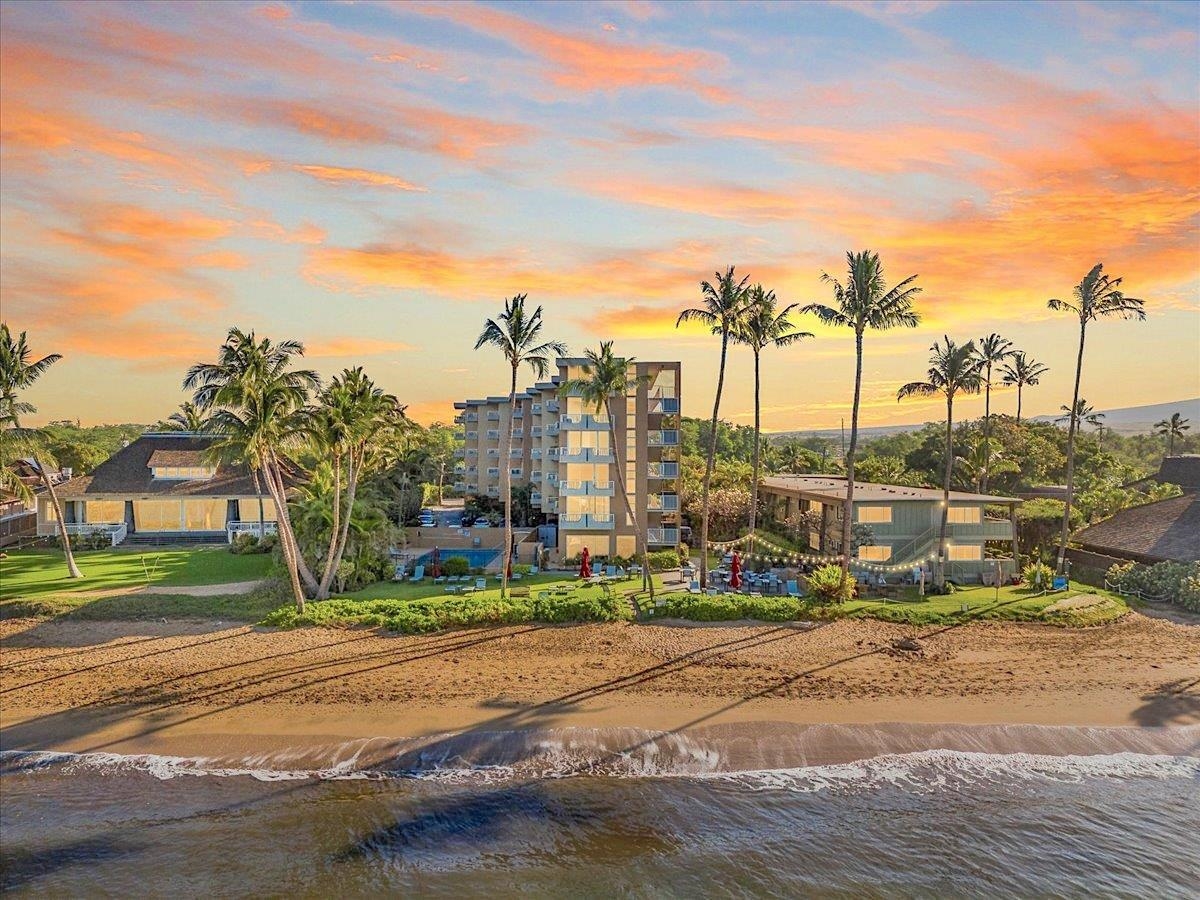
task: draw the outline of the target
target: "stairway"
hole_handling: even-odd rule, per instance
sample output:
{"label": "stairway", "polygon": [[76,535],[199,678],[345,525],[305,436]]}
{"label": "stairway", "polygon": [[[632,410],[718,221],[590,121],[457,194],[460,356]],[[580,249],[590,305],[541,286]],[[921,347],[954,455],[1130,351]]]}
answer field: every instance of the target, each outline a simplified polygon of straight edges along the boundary
{"label": "stairway", "polygon": [[138,533],[129,534],[121,545],[125,546],[204,545],[222,545],[228,543],[227,535],[223,532],[160,532]]}

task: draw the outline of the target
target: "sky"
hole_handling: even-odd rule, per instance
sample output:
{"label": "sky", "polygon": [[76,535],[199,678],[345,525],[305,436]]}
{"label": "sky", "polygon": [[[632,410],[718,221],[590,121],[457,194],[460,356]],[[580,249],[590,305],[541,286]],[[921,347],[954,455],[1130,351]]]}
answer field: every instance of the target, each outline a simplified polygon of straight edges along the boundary
{"label": "sky", "polygon": [[[306,342],[309,364],[326,376],[359,363],[421,422],[450,421],[454,400],[504,392],[507,367],[494,351],[472,349],[483,322],[517,292],[543,307],[547,333],[577,353],[610,338],[625,356],[683,361],[683,413],[710,415],[720,341],[698,328],[675,329],[678,311],[701,303],[700,283],[731,264],[789,304],[832,301],[821,273],[843,277],[847,250],[878,251],[890,284],[917,274],[921,327],[866,335],[862,425],[920,422],[943,415],[937,400],[895,400],[899,385],[924,377],[930,345],[945,333],[960,342],[998,331],[1052,370],[1025,398],[1025,414],[1053,413],[1070,399],[1078,321],[1046,309],[1099,262],[1147,305],[1147,322],[1104,321],[1089,327],[1082,394],[1097,410],[1200,397],[1200,5],[1192,3],[664,3],[635,1],[586,3],[0,3],[0,306],[11,329],[28,331],[34,351],[64,356],[29,394],[41,421],[154,422],[186,398],[179,385],[189,364],[213,358],[230,325]],[[795,317],[814,338],[763,354],[763,427],[772,431],[833,427],[849,414],[854,372],[853,334]],[[721,416],[740,425],[754,421],[751,354],[732,347]],[[994,408],[1012,413],[1015,393],[999,390]],[[980,415],[982,399],[957,402],[960,415]]]}

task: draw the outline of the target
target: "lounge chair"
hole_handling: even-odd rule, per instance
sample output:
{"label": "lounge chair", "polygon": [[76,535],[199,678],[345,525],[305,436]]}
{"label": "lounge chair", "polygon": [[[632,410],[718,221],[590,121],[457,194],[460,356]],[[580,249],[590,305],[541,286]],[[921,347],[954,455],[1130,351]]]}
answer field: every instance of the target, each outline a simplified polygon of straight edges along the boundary
{"label": "lounge chair", "polygon": [[539,574],[539,568],[536,566],[531,566],[529,572],[530,575],[535,575]]}
{"label": "lounge chair", "polygon": [[405,577],[405,566],[402,564],[397,564],[394,568],[393,581],[403,581]]}
{"label": "lounge chair", "polygon": [[605,576],[609,578],[617,578],[617,571],[618,567],[614,565],[607,565],[605,568]]}
{"label": "lounge chair", "polygon": [[1065,591],[1069,589],[1069,582],[1067,578],[1063,576],[1057,576],[1053,579],[1052,586],[1052,591],[1056,592],[1059,591]]}
{"label": "lounge chair", "polygon": [[786,592],[788,597],[799,598],[801,595],[797,580],[786,580]]}
{"label": "lounge chair", "polygon": [[440,575],[434,578],[434,583],[437,584],[445,583],[447,580],[447,576],[443,575]]}
{"label": "lounge chair", "polygon": [[408,579],[410,583],[417,583],[422,581],[424,577],[424,565],[417,565],[412,576]]}
{"label": "lounge chair", "polygon": [[482,577],[478,577],[475,581],[474,589],[477,591],[481,591],[486,589],[486,580]]}
{"label": "lounge chair", "polygon": [[692,579],[687,590],[689,594],[697,595],[701,595],[702,593],[698,579]]}

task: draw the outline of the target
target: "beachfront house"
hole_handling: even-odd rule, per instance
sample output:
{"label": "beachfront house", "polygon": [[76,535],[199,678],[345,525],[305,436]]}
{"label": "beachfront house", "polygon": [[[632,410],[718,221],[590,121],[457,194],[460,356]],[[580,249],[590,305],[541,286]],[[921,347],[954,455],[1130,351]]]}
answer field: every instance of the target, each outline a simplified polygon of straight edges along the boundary
{"label": "beachfront house", "polygon": [[[852,520],[869,539],[862,541],[851,564],[863,568],[930,566],[938,552],[943,501],[942,490],[855,481]],[[1016,551],[1014,513],[1018,498],[950,491],[946,569],[949,579],[975,583],[998,573],[1006,579],[1014,573]],[[778,527],[788,521],[805,524],[809,546],[818,554],[841,554],[843,512],[848,483],[844,477],[825,475],[777,475],[762,479],[759,498],[766,517]],[[1007,518],[988,516],[988,507],[1006,507]]]}
{"label": "beachfront house", "polygon": [[[216,436],[187,432],[146,433],[116,452],[91,474],[71,479],[56,488],[68,531],[76,534],[103,532],[115,546],[126,541],[141,543],[211,543],[231,541],[237,533],[274,533],[277,513],[272,499],[245,466],[215,462],[209,453]],[[38,535],[55,535],[57,527],[49,495],[40,494],[37,506]]]}

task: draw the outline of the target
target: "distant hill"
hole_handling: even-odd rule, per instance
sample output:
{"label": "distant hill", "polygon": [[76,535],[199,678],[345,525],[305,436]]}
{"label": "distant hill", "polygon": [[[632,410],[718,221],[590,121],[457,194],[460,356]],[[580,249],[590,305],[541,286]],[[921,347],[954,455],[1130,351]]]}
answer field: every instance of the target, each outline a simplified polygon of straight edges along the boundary
{"label": "distant hill", "polygon": [[[1193,428],[1200,428],[1200,397],[1171,402],[1101,411],[1105,414],[1104,425],[1120,434],[1133,434],[1151,432],[1155,423],[1170,417],[1173,413],[1178,412],[1193,423]],[[924,423],[898,425],[859,427],[860,441],[898,433],[919,430]],[[774,432],[769,436],[772,441],[815,436],[837,439],[841,438],[841,428]],[[1032,421],[1051,422],[1057,417],[1052,415],[1031,416]]]}

